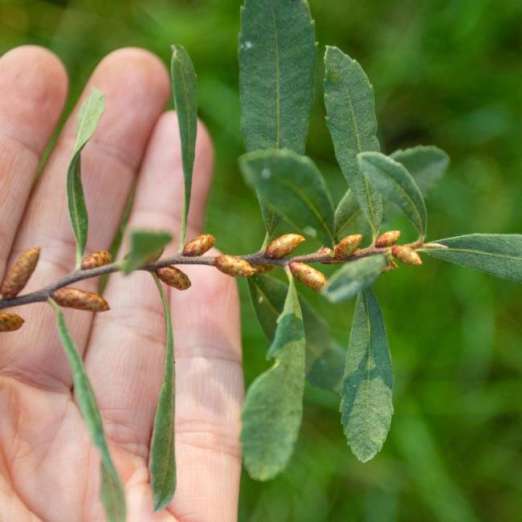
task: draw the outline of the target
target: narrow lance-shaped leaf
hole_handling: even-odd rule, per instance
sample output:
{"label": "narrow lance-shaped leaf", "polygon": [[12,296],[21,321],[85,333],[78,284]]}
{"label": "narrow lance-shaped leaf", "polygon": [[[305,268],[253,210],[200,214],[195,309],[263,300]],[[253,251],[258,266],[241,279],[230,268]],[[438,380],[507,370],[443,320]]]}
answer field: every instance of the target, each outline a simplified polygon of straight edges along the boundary
{"label": "narrow lance-shaped leaf", "polygon": [[[322,389],[339,392],[344,365],[345,353],[332,338],[326,321],[320,317],[303,296],[299,297],[302,310],[306,343],[306,369],[307,379],[309,383]],[[259,275],[248,280],[252,302],[259,322],[267,338],[273,340],[276,330],[278,318],[282,311],[288,291],[288,285],[278,279],[268,275]]]}
{"label": "narrow lance-shaped leaf", "polygon": [[164,313],[166,340],[165,364],[164,375],[155,416],[151,443],[149,467],[150,467],[153,496],[153,503],[155,511],[160,510],[167,506],[173,497],[176,485],[176,469],[174,435],[174,342],[170,306],[168,297],[157,277],[153,276],[161,297]]}
{"label": "narrow lance-shaped leaf", "polygon": [[363,462],[370,460],[380,451],[387,437],[390,428],[393,411],[392,393],[393,381],[391,362],[386,334],[380,308],[371,290],[365,289],[357,299],[346,362],[341,403],[341,418],[347,441],[356,457]]}
{"label": "narrow lance-shaped leaf", "polygon": [[248,391],[242,415],[243,427],[241,436],[245,465],[250,475],[255,479],[266,480],[272,478],[284,469],[292,454],[301,424],[305,375],[305,336],[300,305],[293,280],[290,275],[290,283],[284,309],[279,318],[274,340],[268,353],[276,359],[273,366],[254,381]]}
{"label": "narrow lance-shaped leaf", "polygon": [[310,236],[316,237],[325,244],[333,244],[334,212],[330,194],[321,173],[310,159],[288,150],[269,150],[254,152],[241,156],[240,165],[247,182],[255,188],[260,198],[273,212],[278,214],[298,231]]}
{"label": "narrow lance-shaped leaf", "polygon": [[241,114],[241,127],[247,151],[271,148],[288,148],[300,153],[304,153],[313,98],[316,50],[314,25],[307,2],[303,0],[246,0],[241,12],[241,26],[239,55]]}
{"label": "narrow lance-shaped leaf", "polygon": [[81,413],[93,443],[100,452],[101,460],[101,489],[100,494],[108,522],[126,522],[126,512],[125,495],[121,481],[112,460],[104,431],[101,417],[92,388],[84,367],[82,359],[78,353],[67,327],[64,316],[60,308],[53,300],[48,300],[55,312],[59,336],[65,351],[71,370],[75,395]]}
{"label": "narrow lance-shaped leaf", "polygon": [[347,182],[370,225],[374,236],[377,234],[382,218],[382,200],[358,169],[357,153],[368,151],[379,151],[380,147],[377,135],[377,122],[373,89],[364,71],[359,63],[335,47],[327,47],[325,58],[324,96],[327,115],[327,123],[334,145],[336,157]]}
{"label": "narrow lance-shaped leaf", "polygon": [[[417,146],[412,148],[396,151],[390,157],[403,165],[413,177],[422,193],[426,197],[446,171],[449,164],[449,157],[444,151],[434,146]],[[339,203],[335,211],[335,227],[336,237],[340,238],[354,231],[361,232],[364,228],[363,215],[358,203],[352,191],[348,190]],[[384,213],[387,218],[394,214],[397,207],[385,206]]]}
{"label": "narrow lance-shaped leaf", "polygon": [[70,219],[76,242],[76,263],[79,267],[84,254],[88,235],[88,217],[81,177],[81,152],[92,136],[104,111],[104,96],[99,90],[93,89],[92,93],[79,110],[78,121],[75,141],[72,154],[67,173],[67,196]]}
{"label": "narrow lance-shaped leaf", "polygon": [[421,249],[424,253],[436,258],[465,267],[479,270],[490,273],[498,277],[522,283],[522,235],[516,234],[471,234],[438,240],[434,243],[444,247]]}
{"label": "narrow lance-shaped leaf", "polygon": [[184,179],[184,202],[181,222],[180,243],[182,249],[186,239],[187,221],[191,196],[191,191],[197,133],[197,78],[193,64],[187,51],[181,45],[172,45],[171,73],[172,89],[174,103],[177,113],[181,144],[182,160]]}
{"label": "narrow lance-shaped leaf", "polygon": [[127,274],[143,266],[152,259],[160,254],[163,249],[172,239],[171,233],[164,231],[140,230],[133,230],[130,236],[130,246],[129,251],[122,263],[122,271]]}
{"label": "narrow lance-shaped leaf", "polygon": [[322,293],[333,303],[338,303],[355,297],[358,293],[371,285],[382,273],[387,263],[384,255],[377,255],[364,258],[345,264],[342,268],[335,272],[328,282]]}
{"label": "narrow lance-shaped leaf", "polygon": [[396,151],[390,157],[403,165],[414,178],[422,193],[425,195],[432,189],[435,184],[445,173],[449,165],[449,157],[444,151],[434,146],[418,146],[410,148]]}
{"label": "narrow lance-shaped leaf", "polygon": [[412,176],[403,165],[379,152],[367,152],[357,155],[360,171],[381,194],[385,200],[395,203],[404,213],[416,229],[421,237],[425,238],[427,223],[427,213],[423,195]]}

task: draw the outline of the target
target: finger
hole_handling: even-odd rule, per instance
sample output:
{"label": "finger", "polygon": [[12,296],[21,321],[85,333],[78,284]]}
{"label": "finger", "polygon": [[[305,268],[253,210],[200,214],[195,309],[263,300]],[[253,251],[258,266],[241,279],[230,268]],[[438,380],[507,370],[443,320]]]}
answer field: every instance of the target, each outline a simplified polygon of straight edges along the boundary
{"label": "finger", "polygon": [[[106,96],[106,109],[94,138],[86,148],[82,160],[82,175],[90,218],[90,228],[88,246],[90,251],[108,247],[114,235],[131,186],[137,172],[154,125],[163,110],[169,94],[168,76],[164,67],[158,59],[147,52],[136,49],[123,49],[110,54],[98,66],[85,89],[83,97],[88,96],[94,86],[100,89]],[[61,278],[74,266],[74,241],[68,217],[65,183],[67,167],[75,134],[76,118],[74,113],[67,123],[44,174],[31,199],[15,245],[15,253],[35,245],[43,246],[38,267],[28,286],[28,290],[40,288]],[[24,309],[25,318],[24,335],[11,337],[7,351],[9,370],[25,377],[43,379],[43,383],[55,387],[70,386],[70,373],[59,342],[54,332],[54,318],[46,305],[33,305]],[[83,351],[93,316],[85,312],[68,313],[67,320],[79,350]],[[95,289],[96,281],[92,279],[85,284],[86,289]]]}
{"label": "finger", "polygon": [[172,292],[176,348],[176,434],[177,488],[171,508],[172,513],[181,520],[197,520],[201,522],[224,520],[232,522],[236,520],[241,466],[239,439],[241,423],[240,413],[243,396],[243,379],[241,361],[239,307],[236,285],[234,279],[224,275],[211,268],[191,266],[186,270],[193,282],[191,292]]}
{"label": "finger", "polygon": [[[141,456],[146,457],[154,412],[163,373],[164,351],[165,340],[162,307],[157,290],[150,274],[137,272],[127,277],[116,275],[111,278],[105,294],[111,305],[111,311],[95,318],[86,363],[99,398],[99,402],[108,434],[112,441]],[[176,114],[168,111],[159,121],[153,134],[140,176],[128,228],[140,228],[163,229],[177,232],[183,198],[183,177],[180,152],[179,133]],[[203,220],[206,198],[211,178],[213,159],[211,142],[204,128],[199,125],[193,184],[191,212],[189,222],[192,228],[199,228]]]}
{"label": "finger", "polygon": [[2,279],[10,250],[36,175],[40,158],[53,132],[62,111],[67,91],[67,75],[61,62],[49,51],[33,46],[23,46],[15,49],[0,57],[0,279]]}

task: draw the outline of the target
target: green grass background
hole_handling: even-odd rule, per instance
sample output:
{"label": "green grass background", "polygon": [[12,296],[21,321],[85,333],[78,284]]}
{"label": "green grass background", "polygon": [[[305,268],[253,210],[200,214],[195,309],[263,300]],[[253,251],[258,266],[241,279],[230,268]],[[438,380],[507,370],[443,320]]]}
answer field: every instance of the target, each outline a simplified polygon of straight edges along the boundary
{"label": "green grass background", "polygon": [[[456,522],[522,520],[522,287],[428,259],[423,269],[402,269],[384,276],[377,286],[388,328],[396,374],[395,416],[386,449],[371,463],[362,465],[352,457],[342,436],[335,398],[308,390],[302,434],[289,468],[278,480],[258,484],[243,476],[240,510],[241,522],[275,521]],[[430,239],[471,232],[522,232],[522,2],[518,0],[311,0],[320,44],[337,45],[362,62],[375,87],[381,139],[386,151],[411,145],[435,143],[449,152],[453,161],[448,175],[430,196]],[[254,199],[238,173],[236,160],[241,151],[236,54],[239,2],[230,0],[70,0],[56,1],[0,0],[0,53],[18,44],[37,43],[50,47],[63,59],[71,75],[73,101],[93,67],[110,50],[127,45],[147,47],[168,62],[170,42],[181,42],[192,55],[199,73],[201,114],[214,134],[217,150],[217,171],[208,214],[208,230],[218,236],[220,248],[232,252],[253,251],[262,239],[262,227]],[[344,181],[336,168],[319,95],[313,117],[308,153],[320,164],[337,199],[342,195]],[[246,292],[242,286],[245,368],[248,381],[265,368],[264,353],[268,345],[257,325]],[[315,299],[316,304],[328,316],[334,333],[343,343],[347,342],[352,305],[336,308]]]}

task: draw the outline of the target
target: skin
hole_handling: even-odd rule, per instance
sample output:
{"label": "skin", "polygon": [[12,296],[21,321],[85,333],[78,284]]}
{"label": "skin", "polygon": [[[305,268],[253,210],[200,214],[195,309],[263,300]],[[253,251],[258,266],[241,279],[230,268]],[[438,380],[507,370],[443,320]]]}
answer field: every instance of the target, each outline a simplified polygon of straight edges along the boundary
{"label": "skin", "polygon": [[[112,311],[96,315],[67,309],[66,320],[83,358],[95,391],[112,454],[125,485],[130,521],[225,522],[236,521],[240,471],[240,408],[243,396],[238,301],[234,279],[205,266],[185,267],[194,285],[186,292],[170,291],[174,320],[176,359],[176,417],[175,436],[178,477],[176,496],[164,512],[153,513],[147,461],[154,411],[161,383],[164,353],[164,326],[158,292],[149,274],[137,273],[127,278],[112,275],[105,294]],[[54,315],[47,304],[37,304],[15,309],[27,320],[23,329],[0,337],[0,520],[64,522],[105,520],[99,499],[98,454],[92,446],[72,394],[70,372],[56,332]],[[141,49],[120,49],[103,59],[91,76],[82,97],[95,85],[106,95],[106,111],[91,143],[86,147],[82,162],[86,198],[90,216],[89,252],[109,248],[129,193],[136,183],[136,195],[129,226],[177,231],[180,217],[183,183],[176,114],[164,111],[169,99],[169,75],[158,58]],[[74,266],[74,242],[66,208],[65,175],[74,137],[76,110],[68,119],[41,176],[37,179],[40,160],[61,116],[67,93],[67,76],[60,61],[46,49],[27,46],[14,49],[0,57],[0,280],[13,257],[32,246],[42,246],[41,260],[25,291],[35,290],[68,274]],[[201,230],[212,173],[213,155],[211,141],[203,125],[199,127],[189,232],[190,239]],[[77,284],[87,290],[96,290],[96,279]],[[165,255],[174,255],[176,244]]]}

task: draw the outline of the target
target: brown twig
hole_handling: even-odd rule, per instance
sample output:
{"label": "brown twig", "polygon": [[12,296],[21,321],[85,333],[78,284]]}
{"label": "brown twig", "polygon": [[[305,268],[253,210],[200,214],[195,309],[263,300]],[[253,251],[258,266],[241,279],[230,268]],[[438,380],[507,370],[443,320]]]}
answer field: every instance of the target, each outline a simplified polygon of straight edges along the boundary
{"label": "brown twig", "polygon": [[[67,275],[55,283],[33,292],[18,296],[14,298],[0,300],[0,310],[8,308],[42,302],[46,302],[56,290],[73,285],[78,282],[121,271],[121,262],[116,262],[89,270],[77,270]],[[379,248],[374,246],[358,250],[346,258],[337,258],[317,252],[310,254],[277,259],[268,258],[263,252],[239,256],[254,266],[263,265],[270,265],[284,267],[294,262],[329,264],[342,264],[352,262],[365,257],[376,255],[388,254],[392,251],[390,247]],[[160,268],[172,265],[193,265],[214,266],[216,256],[205,256],[191,257],[178,255],[159,260],[142,267],[141,271],[153,272]],[[406,245],[415,250],[421,248],[424,244],[417,242]]]}

